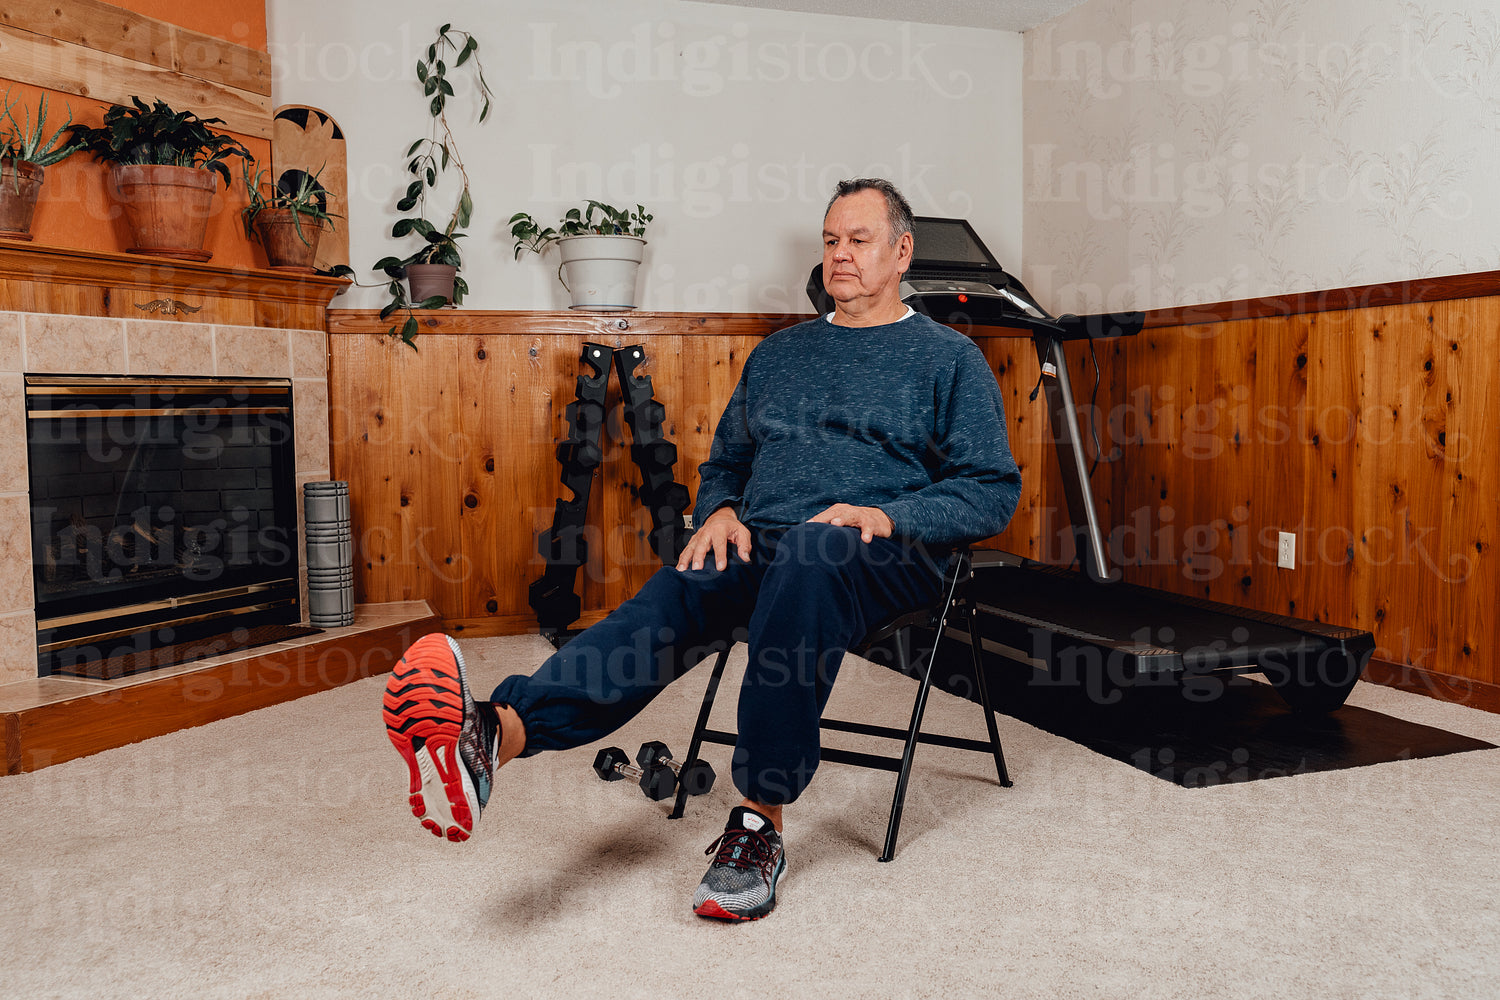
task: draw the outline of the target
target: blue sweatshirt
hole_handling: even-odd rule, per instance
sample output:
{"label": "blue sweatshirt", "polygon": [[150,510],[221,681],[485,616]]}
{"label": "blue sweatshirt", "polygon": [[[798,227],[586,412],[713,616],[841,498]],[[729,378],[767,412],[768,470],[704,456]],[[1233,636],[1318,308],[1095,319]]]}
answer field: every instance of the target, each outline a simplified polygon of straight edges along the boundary
{"label": "blue sweatshirt", "polygon": [[741,522],[756,528],[788,526],[806,521],[836,503],[880,507],[893,521],[895,534],[937,547],[986,538],[1005,528],[1018,503],[1022,478],[1010,451],[1000,390],[980,349],[968,338],[919,314],[891,324],[861,328],[840,327],[820,318],[773,333],[752,350],[715,432],[709,459],[699,467],[701,480],[694,512],[698,525],[721,506],[733,506]]}

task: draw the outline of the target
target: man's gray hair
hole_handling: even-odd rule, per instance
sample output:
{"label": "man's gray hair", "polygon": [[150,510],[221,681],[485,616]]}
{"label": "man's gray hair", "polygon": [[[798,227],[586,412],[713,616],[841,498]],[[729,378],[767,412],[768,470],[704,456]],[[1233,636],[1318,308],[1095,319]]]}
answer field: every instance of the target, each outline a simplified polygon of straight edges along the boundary
{"label": "man's gray hair", "polygon": [[914,226],[914,217],[908,202],[891,182],[880,178],[858,178],[840,181],[825,211],[825,220],[834,203],[840,198],[866,190],[877,190],[885,197],[888,221],[891,232],[890,239],[891,246],[897,244],[903,234],[912,233]]}

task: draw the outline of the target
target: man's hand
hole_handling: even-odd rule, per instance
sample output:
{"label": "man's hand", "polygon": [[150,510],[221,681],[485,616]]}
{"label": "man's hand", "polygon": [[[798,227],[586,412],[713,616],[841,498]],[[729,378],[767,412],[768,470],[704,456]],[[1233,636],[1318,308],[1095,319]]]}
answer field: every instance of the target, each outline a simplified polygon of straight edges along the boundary
{"label": "man's hand", "polygon": [[751,553],[751,534],[748,528],[739,520],[731,507],[721,507],[708,517],[691,537],[681,554],[676,567],[678,571],[702,569],[710,552],[714,554],[715,567],[722,572],[727,568],[731,545],[735,547],[742,560],[749,562]]}
{"label": "man's hand", "polygon": [[869,543],[875,537],[890,537],[894,529],[893,522],[885,512],[877,507],[859,507],[839,502],[810,519],[810,523],[826,523],[837,526],[852,526],[860,529],[862,542]]}

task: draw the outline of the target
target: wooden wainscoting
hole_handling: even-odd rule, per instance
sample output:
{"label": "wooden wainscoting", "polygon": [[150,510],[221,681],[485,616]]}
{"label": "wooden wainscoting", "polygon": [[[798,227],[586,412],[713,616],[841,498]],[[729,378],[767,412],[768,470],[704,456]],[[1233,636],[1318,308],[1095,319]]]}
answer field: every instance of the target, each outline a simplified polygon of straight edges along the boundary
{"label": "wooden wainscoting", "polygon": [[[1381,661],[1488,684],[1497,682],[1500,502],[1500,374],[1500,274],[1491,273],[1150,314],[1144,333],[1100,348],[1103,377],[1097,416],[1113,461],[1102,464],[1094,481],[1104,524],[1113,526],[1113,550],[1129,581],[1244,606],[1372,630]],[[1296,569],[1277,569],[1277,534],[1296,534]],[[1075,386],[1089,382],[1074,363]]]}
{"label": "wooden wainscoting", "polygon": [[[1097,345],[1101,381],[1096,399],[1087,344],[1068,348],[1080,405],[1094,411],[1105,454],[1092,483],[1115,558],[1130,581],[1252,608],[1371,629],[1379,645],[1374,677],[1461,677],[1466,691],[1497,683],[1497,524],[1500,520],[1500,451],[1491,443],[1500,418],[1500,273],[1150,313],[1141,336]],[[329,311],[333,475],[351,481],[358,541],[357,587],[360,601],[428,600],[449,627],[500,633],[535,629],[525,590],[543,569],[535,537],[548,526],[562,488],[553,446],[564,434],[563,409],[573,399],[582,342],[641,344],[678,453],[677,478],[691,488],[744,356],[764,336],[798,316],[449,312],[428,319],[416,353],[381,335],[386,327],[371,311]],[[1016,517],[992,545],[1044,561],[1071,559],[1046,414],[1029,396],[1038,374],[1031,343],[999,329],[973,333],[998,375],[1025,488]],[[587,624],[633,592],[658,565],[645,541],[649,520],[631,495],[638,482],[612,387],[605,462],[593,487],[589,517],[596,543],[580,580]],[[1277,534],[1297,535],[1297,568],[1277,569]]]}
{"label": "wooden wainscoting", "polygon": [[[666,407],[665,435],[679,448],[674,477],[696,495],[698,464],[706,459],[717,420],[738,378],[744,357],[765,335],[807,317],[734,314],[519,312],[448,311],[427,315],[415,352],[389,337],[374,310],[329,311],[332,476],[350,482],[356,545],[356,594],[359,601],[427,600],[451,630],[480,634],[519,634],[537,629],[526,588],[544,569],[536,538],[552,524],[555,502],[565,494],[554,446],[567,434],[563,410],[575,397],[583,342],[643,346],[648,360],[637,372],[652,377],[655,398]],[[631,596],[660,564],[646,542],[651,520],[633,496],[640,483],[621,416],[618,387],[611,375],[604,461],[590,490],[590,560],[579,575],[586,625]],[[1041,487],[1049,449],[1042,406],[1026,399],[1038,375],[1030,341],[996,329],[975,334],[1004,387],[1012,440],[1027,486],[1012,526],[993,543],[1019,554],[1035,555],[1046,516]]]}

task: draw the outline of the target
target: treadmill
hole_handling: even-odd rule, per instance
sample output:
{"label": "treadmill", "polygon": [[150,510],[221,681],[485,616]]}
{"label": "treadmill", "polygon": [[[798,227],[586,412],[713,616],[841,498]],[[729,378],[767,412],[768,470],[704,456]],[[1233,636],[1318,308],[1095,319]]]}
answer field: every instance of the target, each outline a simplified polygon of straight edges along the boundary
{"label": "treadmill", "polygon": [[[975,551],[974,576],[967,593],[978,613],[975,619],[981,649],[1049,673],[1052,683],[1082,686],[1112,701],[1128,687],[1173,685],[1201,700],[1219,689],[1213,674],[1262,673],[1294,711],[1320,713],[1341,707],[1376,647],[1371,632],[1288,617],[1124,583],[1119,570],[1111,565],[1092,495],[1064,347],[1066,341],[1134,336],[1145,321],[1141,312],[1052,317],[1014,276],[1007,274],[966,220],[917,216],[914,229],[915,255],[899,291],[909,307],[966,333],[976,326],[1014,329],[1034,341],[1075,544],[1077,570],[1037,562],[1004,552]],[[832,309],[817,266],[810,277],[807,294],[821,313]]]}

